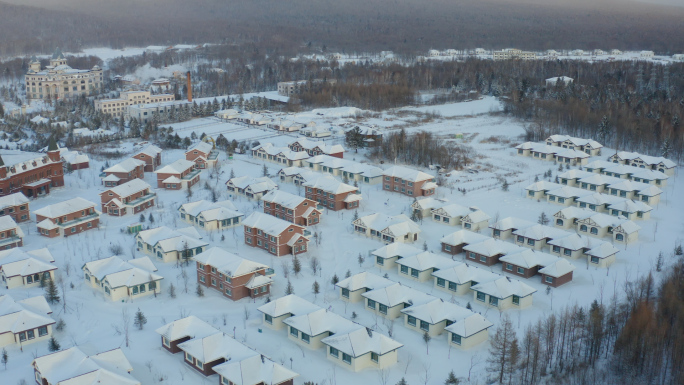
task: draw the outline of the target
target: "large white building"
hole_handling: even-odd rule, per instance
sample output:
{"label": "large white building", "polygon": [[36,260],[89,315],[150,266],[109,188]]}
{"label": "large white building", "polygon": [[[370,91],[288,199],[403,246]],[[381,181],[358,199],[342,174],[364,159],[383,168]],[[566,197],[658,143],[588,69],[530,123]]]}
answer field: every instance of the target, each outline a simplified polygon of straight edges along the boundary
{"label": "large white building", "polygon": [[50,65],[43,69],[40,62],[36,57],[32,57],[29,65],[29,69],[25,77],[26,92],[28,101],[37,99],[48,100],[48,99],[55,100],[65,98],[72,98],[84,95],[90,95],[99,93],[102,87],[102,69],[97,65],[89,70],[84,70],[74,69],[67,65],[67,61],[61,51],[58,48],[50,60]]}
{"label": "large white building", "polygon": [[128,107],[135,106],[152,104],[170,102],[174,101],[174,94],[165,94],[153,95],[148,91],[129,91],[127,92],[121,92],[119,99],[108,99],[96,100],[94,104],[96,109],[100,112],[117,117],[122,117],[130,115],[131,111]]}

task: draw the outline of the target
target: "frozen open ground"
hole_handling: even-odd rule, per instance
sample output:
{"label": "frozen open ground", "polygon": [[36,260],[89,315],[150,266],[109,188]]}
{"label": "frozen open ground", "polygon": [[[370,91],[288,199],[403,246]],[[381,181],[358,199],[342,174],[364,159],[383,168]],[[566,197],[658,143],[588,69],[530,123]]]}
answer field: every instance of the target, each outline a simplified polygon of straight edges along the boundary
{"label": "frozen open ground", "polygon": [[[54,333],[64,349],[77,344],[90,353],[121,347],[133,365],[133,375],[144,384],[155,384],[164,375],[164,384],[216,384],[219,376],[206,378],[184,364],[180,354],[172,355],[161,348],[160,339],[153,329],[192,313],[301,375],[294,382],[312,381],[319,384],[382,384],[380,372],[369,369],[356,374],[328,361],[323,348],[317,351],[303,350],[287,339],[285,332],[264,328],[257,308],[264,303],[263,299],[232,302],[213,290],[206,290],[203,298],[196,297],[194,264],[184,267],[154,261],[163,277],[161,295],[156,298],[149,296],[134,302],[109,302],[83,282],[81,267],[85,262],[110,256],[109,245],[121,244],[126,259],[143,255],[135,251],[134,238],[120,230],[139,219],[131,215],[121,218],[102,216],[100,229],[64,239],[50,239],[39,236],[35,229],[35,218],[21,225],[27,235],[24,241],[26,250],[48,247],[54,255],[62,278],[75,285],[62,294],[67,306],[53,305],[53,317],[67,322],[66,330]],[[511,148],[523,131],[520,123],[489,113],[498,103],[488,98],[482,101],[424,108],[428,111],[438,110],[444,117],[407,130],[430,130],[448,140],[458,140],[472,146],[478,154],[474,167],[482,170],[477,174],[453,173],[454,187],[467,188],[467,195],[448,188],[438,188],[436,196],[465,206],[476,206],[493,217],[515,216],[535,222],[542,211],[550,216],[564,207],[524,198],[524,188],[549,169],[559,173],[553,163],[516,156]],[[546,293],[538,275],[524,282],[537,289],[532,307],[522,310],[507,310],[519,332],[542,316],[571,304],[587,305],[595,299],[606,302],[614,293],[621,294],[623,283],[653,270],[659,250],[668,256],[684,232],[684,202],[676,197],[684,187],[675,175],[669,181],[660,204],[654,210],[650,220],[640,221],[639,241],[622,248],[615,263],[608,269],[591,268],[584,259],[572,260],[576,267],[573,282]],[[383,243],[354,234],[350,225],[353,212],[329,212],[323,214],[321,224],[310,229],[323,237],[319,247],[312,242],[310,249],[302,258],[302,272],[298,277],[290,276],[296,294],[348,318],[355,312],[358,316],[356,322],[387,335],[387,324],[363,309],[363,303],[347,304],[340,300],[330,280],[335,273],[342,279],[348,269],[353,274],[363,271],[385,274],[374,266],[367,252],[382,247]],[[442,384],[450,370],[473,384],[484,384],[486,379],[485,361],[489,344],[484,343],[468,351],[449,349],[444,334],[429,342],[429,355],[420,334],[406,329],[399,318],[395,323],[393,338],[405,345],[399,351],[399,363],[389,370],[388,384],[394,384],[403,376],[411,384]],[[245,246],[241,226],[222,233],[202,233],[209,246],[218,246],[246,258],[267,264],[276,269],[272,298],[283,296],[287,282],[282,271],[292,257],[274,257],[264,251]],[[66,175],[66,188],[54,189],[50,196],[31,201],[31,211],[78,195],[99,204],[98,192],[103,191],[98,175],[103,161],[91,158],[91,168]],[[180,136],[223,133],[229,140],[260,139],[282,144],[294,138],[289,136],[274,136],[273,132],[204,119],[173,125]],[[221,153],[222,173],[218,180],[209,178],[209,171],[203,171],[201,183],[194,188],[191,200],[210,199],[210,192],[202,187],[206,180],[221,193],[220,199],[231,199],[224,186],[231,169],[238,175],[261,176],[264,163],[247,155],[237,155],[231,160]],[[0,384],[16,384],[22,379],[33,383],[31,359],[48,353],[46,341],[25,346],[23,352],[13,346],[8,347],[9,361],[6,371],[0,371]],[[389,214],[408,213],[412,198],[382,191],[380,184],[373,186],[361,184],[362,199],[359,216],[379,211]],[[188,200],[185,191],[155,190],[159,206],[151,210],[156,226],[183,227],[188,226],[179,220],[176,209]],[[468,302],[495,324],[492,334],[501,319],[500,312],[482,306],[470,296],[453,296],[433,288],[432,282],[420,283],[403,279],[394,271],[389,271],[389,278],[448,301],[465,306]],[[133,330],[130,347],[125,348],[123,336],[116,333],[123,308],[133,314],[139,307],[149,320],[143,331]],[[425,219],[417,246],[427,243],[429,249],[440,253],[439,238],[460,229]],[[307,115],[321,124],[342,122],[343,109],[332,109]],[[404,123],[408,120],[391,112],[365,122],[386,126]],[[9,292],[15,299],[44,294],[41,288],[7,290],[0,287],[0,295]],[[235,205],[246,214],[262,209],[254,202],[236,197]],[[315,254],[322,264],[321,276],[312,276],[308,261]],[[163,165],[184,156],[181,149],[163,152]],[[191,277],[187,294],[180,278],[181,269],[186,269]],[[303,196],[303,191],[291,184],[280,184],[280,189]],[[364,153],[351,150],[344,155],[346,159],[364,160]],[[502,191],[496,177],[505,177],[511,185],[508,192]],[[321,294],[314,298],[311,288],[315,279],[322,285]],[[171,282],[177,288],[177,299],[170,298],[166,290]],[[145,180],[156,187],[155,174],[146,173]],[[273,163],[266,164],[272,176],[281,168]],[[132,152],[131,143],[123,143],[121,149]],[[601,159],[607,158],[612,150],[605,148]],[[358,262],[359,253],[367,258],[361,266]],[[491,270],[501,273],[501,265],[494,265]],[[452,139],[455,133],[463,134],[464,139]]]}

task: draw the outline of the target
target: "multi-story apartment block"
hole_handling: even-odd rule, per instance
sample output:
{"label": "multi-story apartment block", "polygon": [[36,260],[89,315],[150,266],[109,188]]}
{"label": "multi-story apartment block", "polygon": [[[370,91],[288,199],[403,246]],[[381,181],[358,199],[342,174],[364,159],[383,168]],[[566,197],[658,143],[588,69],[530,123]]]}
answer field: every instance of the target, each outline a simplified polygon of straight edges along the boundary
{"label": "multi-story apartment block", "polygon": [[148,145],[131,157],[145,162],[144,171],[147,172],[152,172],[156,170],[161,164],[161,154],[162,150],[158,147],[153,145]]}
{"label": "multi-story apartment block", "polygon": [[412,196],[429,196],[434,194],[438,185],[435,182],[435,177],[429,174],[416,170],[399,166],[395,166],[389,168],[383,172],[383,190],[390,191],[399,192],[405,195]]}
{"label": "multi-story apartment block", "polygon": [[269,215],[257,212],[254,212],[243,221],[245,236],[245,243],[250,246],[261,248],[276,256],[280,256],[292,254],[299,254],[307,251],[309,239],[307,238],[310,233],[303,227]]}
{"label": "multi-story apartment block", "polygon": [[47,206],[35,211],[38,231],[41,235],[49,237],[68,236],[76,234],[89,230],[98,228],[99,224],[99,212],[95,210],[95,203],[90,202],[82,198],[78,197],[63,202]]}
{"label": "multi-story apartment block", "polygon": [[165,94],[153,95],[148,91],[129,91],[120,93],[120,98],[116,99],[103,99],[95,101],[95,109],[102,113],[111,115],[117,117],[121,117],[128,116],[128,106],[174,101],[174,94]]}
{"label": "multi-story apartment block", "polygon": [[344,209],[355,209],[359,207],[359,202],[363,199],[358,188],[341,182],[332,177],[324,176],[302,184],[305,188],[305,194],[307,198],[331,210],[336,211]]}
{"label": "multi-story apartment block", "polygon": [[14,221],[18,223],[29,220],[30,218],[29,200],[21,193],[15,193],[0,198],[0,216],[10,216]]}
{"label": "multi-story apartment block", "polygon": [[129,118],[138,120],[142,125],[152,121],[157,113],[159,117],[162,120],[166,119],[165,117],[173,113],[177,116],[180,114],[182,109],[187,110],[192,107],[192,103],[186,100],[173,100],[162,102],[130,105],[127,109]]}
{"label": "multi-story apartment block", "polygon": [[123,184],[135,179],[144,179],[144,170],[146,163],[140,159],[129,158],[121,162],[104,170],[100,175],[101,178],[105,187],[111,187]]}
{"label": "multi-story apartment block", "polygon": [[289,222],[304,226],[319,224],[321,212],[316,207],[316,201],[282,191],[276,190],[272,190],[262,197],[264,204],[264,213],[271,215]]}
{"label": "multi-story apartment block", "polygon": [[35,56],[31,58],[29,65],[29,69],[25,77],[26,93],[28,100],[56,100],[66,98],[73,98],[85,95],[92,95],[100,92],[102,87],[103,80],[102,69],[96,65],[90,70],[80,70],[71,68],[67,65],[67,61],[61,51],[57,50],[53,55],[50,61],[50,65],[42,70],[40,61]]}
{"label": "multi-story apartment block", "polygon": [[51,139],[46,156],[39,157],[7,166],[0,156],[0,196],[10,195],[14,193],[21,192],[28,198],[45,195],[49,193],[51,187],[64,186],[63,166],[58,147],[53,139]]}
{"label": "multi-story apartment block", "polygon": [[198,283],[219,291],[225,296],[235,301],[246,297],[255,298],[269,295],[274,270],[265,265],[242,258],[217,247],[213,247],[193,257],[196,262]]}
{"label": "multi-story apartment block", "polygon": [[155,202],[156,194],[151,191],[151,186],[141,179],[135,179],[100,193],[101,200],[102,212],[114,216],[121,216],[132,213],[136,214],[154,206]]}
{"label": "multi-story apartment block", "polygon": [[195,163],[184,159],[180,159],[154,172],[157,176],[158,188],[162,188],[174,190],[185,188],[189,188],[199,182],[201,170],[195,168]]}
{"label": "multi-story apartment block", "polygon": [[523,51],[519,49],[510,48],[499,51],[493,51],[493,60],[503,60],[516,59],[529,60],[536,59],[537,55],[535,52],[527,51]]}
{"label": "multi-story apartment block", "polygon": [[[306,80],[294,81],[282,82],[278,82],[277,86],[279,95],[286,96],[290,97],[290,96],[298,94],[304,90],[308,90],[312,84],[319,84],[323,82],[323,79],[314,79],[310,81]],[[329,79],[326,81],[330,84],[335,84],[337,80],[333,79]]]}
{"label": "multi-story apartment block", "polygon": [[193,161],[196,166],[194,167],[201,169],[206,169],[215,166],[217,162],[219,153],[211,143],[201,141],[191,146],[185,153],[186,160]]}

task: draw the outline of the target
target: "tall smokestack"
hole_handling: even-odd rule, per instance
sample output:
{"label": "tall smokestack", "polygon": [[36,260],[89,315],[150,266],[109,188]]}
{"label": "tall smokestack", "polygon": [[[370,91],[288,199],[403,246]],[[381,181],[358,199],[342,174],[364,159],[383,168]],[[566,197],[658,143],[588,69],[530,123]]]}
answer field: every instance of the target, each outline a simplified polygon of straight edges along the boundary
{"label": "tall smokestack", "polygon": [[189,70],[186,74],[187,78],[187,98],[189,102],[192,102],[192,91],[191,74]]}

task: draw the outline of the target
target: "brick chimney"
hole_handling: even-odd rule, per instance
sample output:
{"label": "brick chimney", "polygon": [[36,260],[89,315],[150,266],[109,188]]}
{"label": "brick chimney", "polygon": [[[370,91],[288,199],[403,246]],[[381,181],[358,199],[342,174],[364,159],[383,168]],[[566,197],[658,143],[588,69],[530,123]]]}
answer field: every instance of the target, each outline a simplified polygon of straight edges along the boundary
{"label": "brick chimney", "polygon": [[192,89],[191,74],[189,70],[186,74],[187,80],[187,98],[189,102],[192,102]]}

